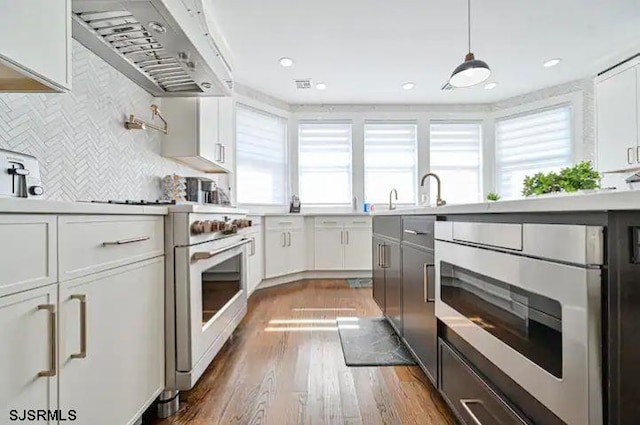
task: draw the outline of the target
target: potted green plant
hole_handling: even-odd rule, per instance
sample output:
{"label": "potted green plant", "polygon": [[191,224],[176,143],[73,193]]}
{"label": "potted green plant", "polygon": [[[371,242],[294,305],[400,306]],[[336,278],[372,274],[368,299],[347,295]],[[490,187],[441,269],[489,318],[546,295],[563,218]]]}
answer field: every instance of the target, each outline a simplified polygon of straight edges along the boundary
{"label": "potted green plant", "polygon": [[495,192],[491,192],[487,194],[486,199],[493,202],[497,201],[501,198],[499,194]]}
{"label": "potted green plant", "polygon": [[594,170],[591,162],[585,161],[569,167],[565,167],[558,172],[541,173],[537,173],[532,176],[526,176],[524,180],[522,194],[526,196],[540,195],[557,192],[575,192],[581,190],[592,190],[600,187],[601,174]]}

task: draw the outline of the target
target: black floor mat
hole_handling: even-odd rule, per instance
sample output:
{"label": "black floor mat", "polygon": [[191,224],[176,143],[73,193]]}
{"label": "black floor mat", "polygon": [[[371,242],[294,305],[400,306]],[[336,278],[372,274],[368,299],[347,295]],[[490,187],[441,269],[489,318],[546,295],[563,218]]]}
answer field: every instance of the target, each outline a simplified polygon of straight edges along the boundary
{"label": "black floor mat", "polygon": [[347,366],[381,366],[412,365],[416,364],[411,355],[386,319],[379,317],[343,318],[339,317],[337,320],[340,339],[345,360]]}

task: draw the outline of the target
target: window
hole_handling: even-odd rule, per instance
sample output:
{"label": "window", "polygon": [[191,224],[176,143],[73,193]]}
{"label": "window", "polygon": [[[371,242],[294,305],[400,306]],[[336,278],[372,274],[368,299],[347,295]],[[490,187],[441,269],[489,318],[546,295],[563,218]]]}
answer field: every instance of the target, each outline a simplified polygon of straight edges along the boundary
{"label": "window", "polygon": [[239,105],[237,109],[236,121],[237,129],[237,197],[238,203],[245,204],[277,205],[286,204],[287,179],[286,139],[286,119]]}
{"label": "window", "polygon": [[505,199],[520,197],[525,176],[541,172],[556,171],[572,163],[571,136],[571,105],[504,119],[496,122],[496,164],[497,186],[498,193]]}
{"label": "window", "polygon": [[302,202],[308,204],[351,204],[351,161],[352,127],[350,123],[338,122],[308,122],[299,124],[299,195]]}
{"label": "window", "polygon": [[364,137],[365,199],[371,203],[388,203],[390,191],[394,188],[398,190],[398,203],[415,203],[417,194],[416,145],[416,122],[381,122],[379,123],[366,123],[364,129]]}
{"label": "window", "polygon": [[[433,122],[430,126],[430,171],[436,173],[443,180],[442,191],[442,197],[448,204],[477,202],[482,199],[481,174],[482,169],[481,164],[482,124],[477,122]],[[435,203],[436,186],[434,180],[430,184],[430,194],[432,203]]]}

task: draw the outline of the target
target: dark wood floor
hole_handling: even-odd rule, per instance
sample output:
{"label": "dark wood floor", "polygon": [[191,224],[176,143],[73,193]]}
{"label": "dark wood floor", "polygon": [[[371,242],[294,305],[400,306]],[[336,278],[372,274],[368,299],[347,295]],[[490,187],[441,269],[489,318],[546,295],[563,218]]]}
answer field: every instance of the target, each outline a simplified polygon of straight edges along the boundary
{"label": "dark wood floor", "polygon": [[163,421],[156,421],[154,425],[192,425],[237,424],[241,425],[336,424],[403,424],[438,425],[455,423],[443,401],[418,367],[349,367],[345,365],[334,319],[339,316],[377,316],[382,314],[371,298],[371,289],[352,289],[343,281],[324,280],[300,282],[257,291],[249,300],[249,312],[237,330],[233,340],[228,342],[192,391],[182,393],[181,410],[178,415]]}

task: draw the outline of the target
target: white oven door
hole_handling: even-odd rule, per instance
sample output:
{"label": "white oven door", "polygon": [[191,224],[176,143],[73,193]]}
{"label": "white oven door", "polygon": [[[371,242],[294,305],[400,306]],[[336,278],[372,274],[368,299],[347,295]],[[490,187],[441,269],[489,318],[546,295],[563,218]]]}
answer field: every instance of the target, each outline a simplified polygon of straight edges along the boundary
{"label": "white oven door", "polygon": [[220,338],[225,340],[239,320],[238,316],[246,313],[247,299],[246,291],[247,273],[247,244],[251,241],[237,238],[230,238],[187,247],[176,248],[176,350],[178,371],[192,374],[190,381],[195,382],[214,357],[223,342]]}
{"label": "white oven door", "polygon": [[558,263],[502,252],[443,241],[436,241],[436,316],[494,364],[569,425],[598,425],[602,423],[602,406],[600,364],[600,270]]}

